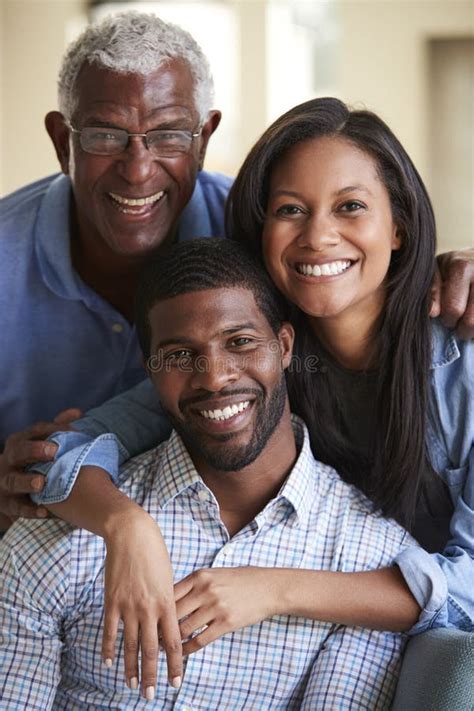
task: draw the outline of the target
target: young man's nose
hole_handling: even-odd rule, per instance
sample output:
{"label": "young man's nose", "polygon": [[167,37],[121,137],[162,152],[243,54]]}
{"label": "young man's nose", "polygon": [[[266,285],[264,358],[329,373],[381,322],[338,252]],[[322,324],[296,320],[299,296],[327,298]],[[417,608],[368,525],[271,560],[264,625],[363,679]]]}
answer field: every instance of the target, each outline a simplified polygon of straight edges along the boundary
{"label": "young man's nose", "polygon": [[221,354],[209,354],[203,355],[196,359],[192,379],[192,385],[193,389],[201,389],[210,392],[217,392],[221,390],[228,384],[237,381],[240,377],[240,367],[235,358],[229,355]]}

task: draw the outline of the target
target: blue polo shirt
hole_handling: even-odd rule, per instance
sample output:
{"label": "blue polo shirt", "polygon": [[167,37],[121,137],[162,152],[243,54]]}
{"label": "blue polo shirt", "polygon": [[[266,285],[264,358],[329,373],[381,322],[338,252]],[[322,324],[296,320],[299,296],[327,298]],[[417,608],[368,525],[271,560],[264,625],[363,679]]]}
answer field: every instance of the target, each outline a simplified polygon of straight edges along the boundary
{"label": "blue polo shirt", "polygon": [[[38,420],[50,420],[61,410],[68,407],[78,407],[85,411],[136,384],[145,377],[135,328],[105,300],[84,283],[72,267],[70,252],[69,209],[72,192],[69,178],[63,175],[54,175],[29,185],[3,199],[0,208],[0,447],[7,435],[24,428]],[[226,176],[202,171],[198,176],[193,196],[184,211],[179,224],[178,240],[199,236],[224,236],[224,205],[232,180]]]}

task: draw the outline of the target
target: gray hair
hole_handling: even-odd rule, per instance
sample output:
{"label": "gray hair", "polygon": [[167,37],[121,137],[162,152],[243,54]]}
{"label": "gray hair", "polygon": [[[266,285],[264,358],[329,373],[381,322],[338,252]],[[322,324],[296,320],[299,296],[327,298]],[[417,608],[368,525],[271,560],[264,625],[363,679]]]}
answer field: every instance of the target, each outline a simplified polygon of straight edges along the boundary
{"label": "gray hair", "polygon": [[148,13],[127,12],[112,16],[108,16],[103,21],[88,26],[75,41],[70,44],[63,58],[58,79],[58,97],[59,109],[66,119],[70,121],[77,106],[77,97],[75,93],[75,84],[80,71],[85,63],[98,65],[118,73],[132,73],[145,76],[153,72],[171,59],[181,59],[188,64],[195,83],[194,95],[196,108],[202,121],[206,118],[214,99],[214,86],[209,64],[200,47],[190,34],[177,25],[165,22],[155,15]]}

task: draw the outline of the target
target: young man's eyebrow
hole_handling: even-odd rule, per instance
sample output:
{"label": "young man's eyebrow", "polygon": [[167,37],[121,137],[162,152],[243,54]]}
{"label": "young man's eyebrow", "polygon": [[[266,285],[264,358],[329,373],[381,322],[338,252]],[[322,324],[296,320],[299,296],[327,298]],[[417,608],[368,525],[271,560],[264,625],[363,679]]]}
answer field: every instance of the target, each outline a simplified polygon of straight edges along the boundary
{"label": "young man's eyebrow", "polygon": [[183,337],[175,337],[161,340],[157,344],[157,348],[162,348],[169,345],[189,345],[190,340]]}
{"label": "young man's eyebrow", "polygon": [[[157,346],[159,348],[163,348],[170,345],[185,345],[189,346],[193,344],[193,339],[188,337],[188,338],[181,336],[176,336],[158,341]],[[231,335],[242,330],[248,329],[257,330],[256,326],[252,321],[240,324],[233,325],[211,336],[212,337],[220,334],[227,335]]]}
{"label": "young man's eyebrow", "polygon": [[227,335],[227,334],[231,334],[239,331],[242,330],[248,329],[257,330],[257,329],[256,325],[252,322],[248,322],[244,323],[231,326],[223,331],[221,332],[223,333]]}

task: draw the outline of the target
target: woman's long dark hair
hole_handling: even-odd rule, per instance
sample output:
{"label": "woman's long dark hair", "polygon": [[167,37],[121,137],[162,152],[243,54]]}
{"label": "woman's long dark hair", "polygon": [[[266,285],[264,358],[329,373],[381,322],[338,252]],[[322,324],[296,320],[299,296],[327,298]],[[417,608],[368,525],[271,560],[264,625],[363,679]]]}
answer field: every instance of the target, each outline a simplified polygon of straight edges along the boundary
{"label": "woman's long dark hair", "polygon": [[[402,244],[401,249],[393,252],[386,283],[386,303],[377,327],[377,406],[375,444],[369,460],[359,458],[340,432],[334,398],[324,378],[308,371],[289,373],[288,380],[292,409],[303,417],[309,428],[313,449],[318,458],[335,467],[345,479],[361,488],[384,513],[411,527],[416,505],[430,469],[425,445],[431,343],[429,322],[430,288],[435,262],[435,221],[430,201],[422,181],[409,156],[386,124],[376,115],[367,111],[351,111],[339,99],[323,98],[309,101],[294,108],[279,118],[260,138],[247,157],[231,190],[226,215],[228,235],[244,243],[261,258],[261,239],[267,204],[270,177],[276,161],[298,142],[323,136],[341,137],[373,157],[389,195],[392,213]],[[315,342],[302,312],[296,315],[298,336],[296,350],[300,358],[315,352]]]}

